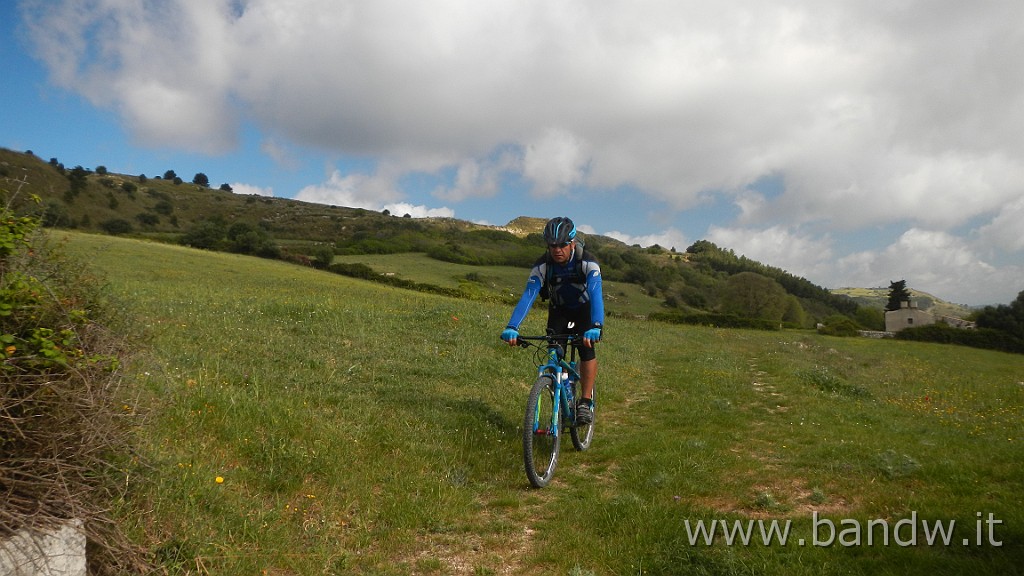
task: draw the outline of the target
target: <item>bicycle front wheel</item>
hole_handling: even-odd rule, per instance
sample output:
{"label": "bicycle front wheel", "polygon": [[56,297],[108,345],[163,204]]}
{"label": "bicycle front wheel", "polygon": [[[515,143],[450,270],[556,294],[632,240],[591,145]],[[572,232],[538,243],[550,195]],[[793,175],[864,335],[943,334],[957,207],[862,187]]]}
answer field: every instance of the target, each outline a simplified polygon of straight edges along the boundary
{"label": "bicycle front wheel", "polygon": [[559,429],[560,424],[557,412],[558,407],[553,377],[543,374],[536,381],[531,390],[527,403],[524,420],[523,436],[524,461],[526,474],[532,486],[536,488],[541,488],[547,485],[553,477],[557,463],[561,437]]}

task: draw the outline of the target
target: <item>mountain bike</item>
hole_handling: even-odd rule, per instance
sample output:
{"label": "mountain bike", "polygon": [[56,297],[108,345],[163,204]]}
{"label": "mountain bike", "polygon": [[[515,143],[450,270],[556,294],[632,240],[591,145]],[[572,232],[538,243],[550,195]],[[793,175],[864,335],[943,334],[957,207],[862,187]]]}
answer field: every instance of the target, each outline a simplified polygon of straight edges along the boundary
{"label": "mountain bike", "polygon": [[[556,469],[563,431],[568,430],[574,446],[579,452],[588,449],[593,437],[594,423],[576,426],[576,399],[580,391],[580,375],[577,369],[577,348],[582,345],[582,336],[572,335],[521,336],[517,337],[519,346],[537,348],[538,376],[529,394],[524,418],[523,437],[524,462],[526,474],[533,487],[542,488],[550,482]],[[570,356],[567,361],[565,346],[570,347]],[[545,344],[533,343],[539,340]]]}

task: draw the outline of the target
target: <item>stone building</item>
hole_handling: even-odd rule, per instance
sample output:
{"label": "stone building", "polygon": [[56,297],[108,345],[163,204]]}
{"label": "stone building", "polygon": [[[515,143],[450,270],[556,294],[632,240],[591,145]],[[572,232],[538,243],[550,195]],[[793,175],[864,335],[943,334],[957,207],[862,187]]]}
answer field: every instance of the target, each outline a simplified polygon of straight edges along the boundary
{"label": "stone building", "polygon": [[897,332],[905,328],[934,324],[936,320],[932,314],[919,309],[915,303],[910,301],[902,301],[900,310],[888,311],[885,312],[885,326],[887,332]]}

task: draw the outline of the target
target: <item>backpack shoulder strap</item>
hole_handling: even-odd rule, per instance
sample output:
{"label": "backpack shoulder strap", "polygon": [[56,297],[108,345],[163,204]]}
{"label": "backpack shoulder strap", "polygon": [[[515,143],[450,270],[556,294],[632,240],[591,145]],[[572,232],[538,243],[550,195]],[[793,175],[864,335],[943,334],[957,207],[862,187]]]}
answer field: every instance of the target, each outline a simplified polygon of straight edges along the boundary
{"label": "backpack shoulder strap", "polygon": [[590,255],[586,250],[581,240],[578,247],[579,249],[574,258],[574,266],[576,281],[581,284],[586,282],[586,277],[583,271],[583,261]]}
{"label": "backpack shoulder strap", "polygon": [[536,261],[535,265],[545,264],[545,272],[540,292],[541,301],[547,301],[550,296],[550,291],[549,287],[553,276],[553,267],[554,263],[550,256],[549,252],[545,250],[545,254]]}

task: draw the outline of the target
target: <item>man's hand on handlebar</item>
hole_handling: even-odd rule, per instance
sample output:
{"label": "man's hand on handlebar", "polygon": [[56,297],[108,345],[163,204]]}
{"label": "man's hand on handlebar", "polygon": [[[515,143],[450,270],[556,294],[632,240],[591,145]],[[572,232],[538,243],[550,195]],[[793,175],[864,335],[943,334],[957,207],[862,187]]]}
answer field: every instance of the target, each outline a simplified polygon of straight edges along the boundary
{"label": "man's hand on handlebar", "polygon": [[508,327],[501,333],[500,338],[511,346],[516,346],[518,343],[518,339],[519,335],[517,330],[511,327]]}

